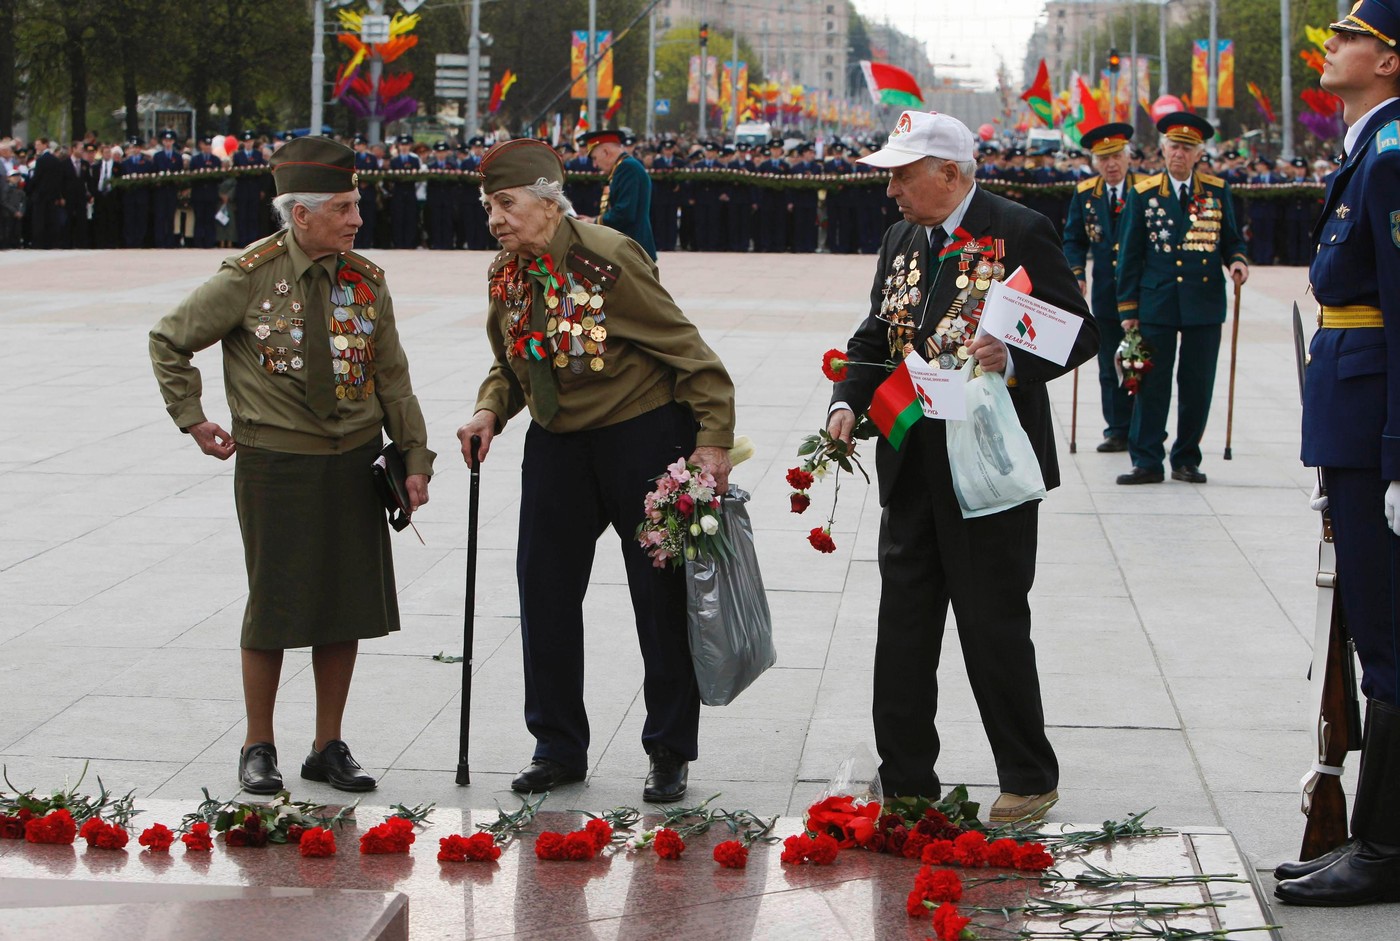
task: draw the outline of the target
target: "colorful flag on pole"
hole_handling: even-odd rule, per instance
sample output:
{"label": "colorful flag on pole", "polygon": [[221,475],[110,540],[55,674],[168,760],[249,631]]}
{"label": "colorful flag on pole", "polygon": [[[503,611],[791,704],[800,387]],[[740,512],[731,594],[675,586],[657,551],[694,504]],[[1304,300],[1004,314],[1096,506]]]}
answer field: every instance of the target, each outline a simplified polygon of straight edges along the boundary
{"label": "colorful flag on pole", "polygon": [[1053,95],[1046,63],[1043,58],[1040,62],[1035,81],[1021,96],[1021,100],[1026,101],[1033,113],[1048,127],[1053,127],[1052,101]]}
{"label": "colorful flag on pole", "polygon": [[902,361],[892,374],[876,389],[868,411],[869,417],[892,447],[899,449],[908,431],[923,415],[923,410],[906,363]]}
{"label": "colorful flag on pole", "polygon": [[496,114],[500,108],[506,94],[517,80],[515,73],[507,68],[501,77],[493,87],[489,103],[488,113]]}
{"label": "colorful flag on pole", "polygon": [[1257,108],[1268,123],[1276,123],[1276,117],[1269,98],[1255,82],[1247,82],[1247,89],[1250,95],[1255,99]]}
{"label": "colorful flag on pole", "polygon": [[887,64],[861,60],[860,65],[874,103],[903,108],[921,107],[923,103],[921,88],[912,75],[903,69]]}
{"label": "colorful flag on pole", "polygon": [[612,120],[620,109],[622,96],[622,89],[620,84],[614,84],[612,92],[609,97],[606,109],[603,116],[604,125]]}

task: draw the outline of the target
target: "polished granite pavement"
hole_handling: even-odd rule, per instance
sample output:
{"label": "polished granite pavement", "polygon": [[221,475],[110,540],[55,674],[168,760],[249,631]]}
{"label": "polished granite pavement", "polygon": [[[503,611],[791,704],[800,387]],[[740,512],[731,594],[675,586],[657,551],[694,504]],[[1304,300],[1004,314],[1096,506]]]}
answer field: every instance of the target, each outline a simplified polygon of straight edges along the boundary
{"label": "polished granite pavement", "polygon": [[[146,359],[146,331],[159,315],[215,270],[221,252],[0,252],[7,403],[0,417],[0,758],[16,785],[48,790],[77,775],[85,759],[112,789],[137,788],[139,800],[232,796],[242,727],[237,641],[245,591],[229,466],[202,455],[167,420]],[[1296,852],[1302,829],[1295,784],[1312,761],[1304,675],[1309,661],[1317,521],[1306,505],[1313,477],[1297,461],[1299,408],[1287,308],[1306,297],[1299,269],[1257,269],[1244,292],[1233,457],[1222,462],[1228,354],[1223,351],[1213,419],[1205,440],[1207,485],[1114,486],[1127,457],[1096,454],[1095,377],[1081,374],[1076,454],[1069,453],[1072,381],[1050,386],[1064,483],[1041,508],[1040,565],[1032,600],[1049,729],[1063,766],[1058,820],[1105,820],[1150,807],[1160,824],[1228,829],[1259,873]],[[737,383],[740,430],[754,438],[759,452],[733,478],[756,496],[752,511],[774,618],[779,664],[731,706],[704,710],[691,793],[722,793],[725,804],[768,814],[800,814],[853,747],[868,742],[878,511],[871,487],[843,479],[833,555],[813,553],[803,537],[824,519],[833,488],[819,484],[807,515],[789,514],[784,476],[801,438],[822,424],[830,388],[817,367],[821,351],[841,344],[867,305],[871,260],[863,257],[665,254],[662,278],[727,363]],[[454,443],[489,359],[484,333],[486,253],[374,252],[388,272],[415,381],[440,458],[430,504],[418,516],[426,547],[406,533],[394,537],[404,630],[363,646],[345,730],[358,758],[383,781],[374,799],[491,811],[531,752],[521,716],[521,667],[513,569],[522,427],[508,427],[483,471],[470,788],[455,787],[460,669],[429,658],[461,652],[467,477]],[[642,776],[640,666],[620,563],[604,538],[587,604],[588,705],[593,737],[588,780],[556,794],[557,806],[592,809],[639,802]],[[948,642],[940,675],[944,781],[967,783],[984,802],[996,797],[995,775],[955,643]],[[288,652],[276,723],[284,767],[292,768],[311,739],[312,682],[306,653]],[[1285,939],[1389,936],[1388,909],[1326,912],[1277,908]],[[209,414],[226,419],[217,354],[202,355]],[[331,799],[328,787],[295,780],[296,797]]]}

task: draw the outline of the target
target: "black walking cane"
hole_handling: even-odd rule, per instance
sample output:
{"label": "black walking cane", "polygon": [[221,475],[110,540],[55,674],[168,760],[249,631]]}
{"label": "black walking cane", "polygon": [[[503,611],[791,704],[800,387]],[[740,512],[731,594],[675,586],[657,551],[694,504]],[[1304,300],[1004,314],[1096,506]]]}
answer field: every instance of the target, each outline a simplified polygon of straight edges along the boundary
{"label": "black walking cane", "polygon": [[480,465],[478,454],[481,441],[479,436],[473,435],[471,439],[469,506],[465,605],[463,635],[461,708],[459,734],[459,756],[456,772],[456,784],[463,787],[470,784],[469,760],[470,714],[473,657],[479,499]]}
{"label": "black walking cane", "polygon": [[1232,460],[1232,450],[1231,446],[1232,436],[1237,352],[1240,310],[1241,286],[1237,281],[1234,286],[1233,320],[1232,329],[1226,437],[1223,460]]}

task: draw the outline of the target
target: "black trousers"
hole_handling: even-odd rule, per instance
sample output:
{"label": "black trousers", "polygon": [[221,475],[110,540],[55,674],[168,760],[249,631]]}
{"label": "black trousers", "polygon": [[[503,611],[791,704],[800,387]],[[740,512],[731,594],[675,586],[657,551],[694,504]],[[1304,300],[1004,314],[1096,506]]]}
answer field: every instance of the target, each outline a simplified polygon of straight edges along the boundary
{"label": "black trousers", "polygon": [[643,688],[647,714],[641,738],[647,752],[661,744],[689,761],[698,755],[699,696],[688,645],[684,569],[656,569],[634,536],[643,515],[643,500],[668,465],[691,454],[695,445],[695,423],[689,409],[673,403],[612,426],[565,434],[552,433],[531,422],[525,442],[517,564],[524,664],[526,726],[537,741],[533,757],[552,759],[575,771],[588,768],[589,726],[584,704],[584,629],[582,608],[598,539],[609,525],[615,530],[623,556],[645,671]]}
{"label": "black trousers", "polygon": [[1164,447],[1171,400],[1173,370],[1175,366],[1178,410],[1176,436],[1168,457],[1173,470],[1186,466],[1198,467],[1202,462],[1201,443],[1209,416],[1222,333],[1221,325],[1178,327],[1141,323],[1139,329],[1144,340],[1153,352],[1153,370],[1144,377],[1131,418],[1128,441],[1133,466],[1160,472],[1168,455]]}
{"label": "black trousers", "polygon": [[1323,475],[1328,493],[1335,538],[1338,584],[1348,628],[1357,649],[1362,668],[1361,688],[1365,698],[1400,707],[1400,538],[1392,533],[1385,522],[1383,501],[1389,482],[1382,478],[1378,467],[1366,468],[1325,468]]}
{"label": "black trousers", "polygon": [[902,447],[909,449],[882,517],[878,550],[882,583],[874,673],[873,718],[882,785],[886,795],[935,797],[941,790],[935,766],[941,747],[935,723],[938,700],[937,674],[947,612],[951,603],[970,683],[995,760],[1000,787],[1005,792],[1025,795],[1046,793],[1058,785],[1058,762],[1045,733],[1028,598],[1035,572],[1039,503],[1033,502],[990,516],[964,521],[952,486],[943,424],[923,419],[911,430]]}

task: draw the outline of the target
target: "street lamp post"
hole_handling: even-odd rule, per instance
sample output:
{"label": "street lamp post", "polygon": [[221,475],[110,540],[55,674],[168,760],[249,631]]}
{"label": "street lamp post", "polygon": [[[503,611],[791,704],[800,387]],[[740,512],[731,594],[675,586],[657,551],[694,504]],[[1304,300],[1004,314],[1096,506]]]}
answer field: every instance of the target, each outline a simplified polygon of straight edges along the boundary
{"label": "street lamp post", "polygon": [[654,124],[656,89],[656,64],[655,60],[656,46],[656,16],[654,7],[648,15],[649,27],[646,96],[646,117],[645,122],[647,140],[654,138]]}
{"label": "street lamp post", "polygon": [[468,97],[467,120],[462,137],[466,138],[479,133],[479,105],[480,91],[479,80],[480,58],[480,0],[471,0],[471,11],[470,33],[468,43]]}
{"label": "street lamp post", "polygon": [[319,135],[323,125],[324,103],[324,63],[323,38],[325,26],[325,3],[321,0],[314,0],[313,25],[313,45],[312,54],[310,134]]}
{"label": "street lamp post", "polygon": [[[1282,156],[1292,159],[1294,153],[1291,66],[1291,6],[1289,0],[1281,0],[1280,5],[1281,29],[1281,81],[1280,96],[1282,111]],[[1339,19],[1342,10],[1339,4]]]}

